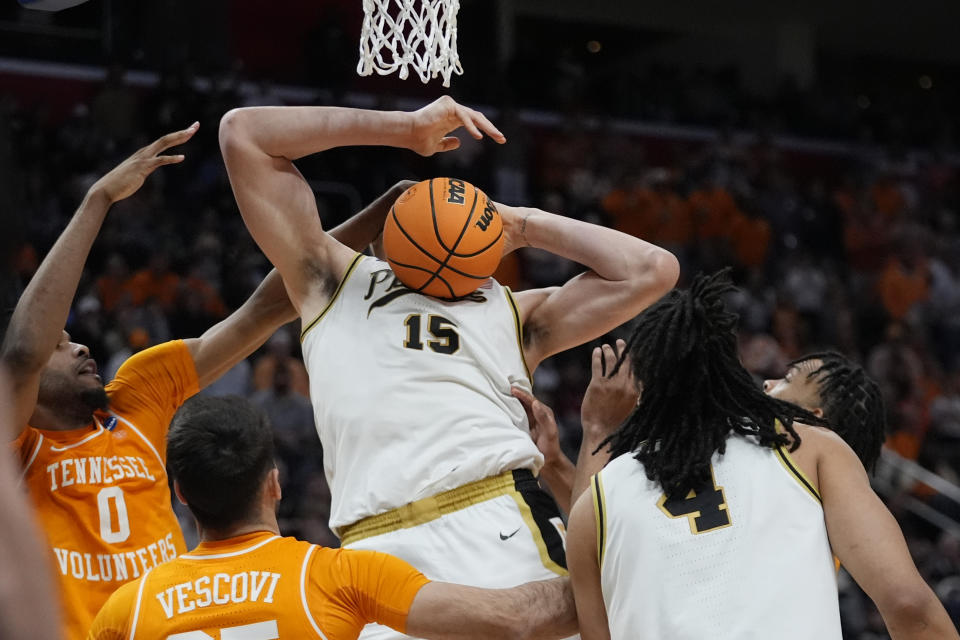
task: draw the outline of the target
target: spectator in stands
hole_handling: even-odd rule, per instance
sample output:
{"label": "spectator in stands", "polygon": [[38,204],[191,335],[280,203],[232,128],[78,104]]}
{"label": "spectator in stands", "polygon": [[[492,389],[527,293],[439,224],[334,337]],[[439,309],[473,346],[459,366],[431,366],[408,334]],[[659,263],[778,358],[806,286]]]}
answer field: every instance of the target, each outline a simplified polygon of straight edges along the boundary
{"label": "spectator in stands", "polygon": [[291,355],[293,342],[289,328],[285,327],[276,333],[267,342],[264,354],[259,357],[254,365],[253,380],[253,386],[256,391],[267,391],[274,387],[275,379],[275,374],[278,368],[286,369],[288,376],[287,384],[292,391],[304,397],[309,397],[309,383],[306,371],[302,361]]}

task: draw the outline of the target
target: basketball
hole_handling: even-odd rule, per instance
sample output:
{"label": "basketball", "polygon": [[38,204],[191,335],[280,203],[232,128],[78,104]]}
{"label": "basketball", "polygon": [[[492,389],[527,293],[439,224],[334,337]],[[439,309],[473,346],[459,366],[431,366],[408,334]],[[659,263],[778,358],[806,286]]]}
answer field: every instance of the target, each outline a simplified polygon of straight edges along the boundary
{"label": "basketball", "polygon": [[445,299],[460,298],[475,290],[494,273],[502,257],[504,237],[502,221],[494,203],[480,190],[463,180],[452,178],[434,178],[413,185],[399,197],[387,217],[383,234],[384,247],[389,264],[400,281],[408,287],[424,294]]}

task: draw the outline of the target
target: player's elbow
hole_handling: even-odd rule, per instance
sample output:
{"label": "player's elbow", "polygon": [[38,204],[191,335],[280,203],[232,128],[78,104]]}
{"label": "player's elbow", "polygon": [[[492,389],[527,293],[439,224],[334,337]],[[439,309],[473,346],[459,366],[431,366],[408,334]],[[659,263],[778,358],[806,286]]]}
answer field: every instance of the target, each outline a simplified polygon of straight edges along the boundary
{"label": "player's elbow", "polygon": [[664,249],[659,249],[654,258],[654,265],[655,277],[658,285],[665,293],[673,288],[678,281],[680,273],[680,265],[676,256],[671,252]]}
{"label": "player's elbow", "polygon": [[920,582],[914,585],[904,585],[891,588],[876,603],[888,625],[892,623],[896,624],[908,622],[914,622],[928,619],[935,607],[939,606],[939,602],[933,592],[925,583]]}
{"label": "player's elbow", "polygon": [[680,272],[679,262],[672,252],[656,247],[642,259],[636,270],[637,276],[634,281],[637,288],[647,295],[654,294],[658,298],[670,291],[677,283]]}

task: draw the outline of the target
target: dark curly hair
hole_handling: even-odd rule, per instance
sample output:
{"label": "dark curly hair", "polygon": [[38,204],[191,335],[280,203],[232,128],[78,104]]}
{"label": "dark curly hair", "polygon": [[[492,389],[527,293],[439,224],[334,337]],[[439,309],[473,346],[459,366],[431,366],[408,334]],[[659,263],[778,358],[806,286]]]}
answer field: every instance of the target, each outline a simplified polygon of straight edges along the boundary
{"label": "dark curly hair", "polygon": [[753,437],[756,443],[765,447],[791,446],[791,451],[801,443],[793,425],[795,421],[825,427],[826,422],[798,406],[766,396],[739,362],[736,336],[737,316],[724,306],[724,296],[735,289],[726,269],[710,276],[698,275],[689,290],[674,290],[641,314],[617,366],[629,355],[635,378],[642,383],[641,402],[624,424],[600,446],[609,446],[613,457],[630,452],[643,465],[648,478],[659,483],[669,498],[679,498],[711,482],[710,464],[713,453],[725,453],[727,438],[733,433]]}
{"label": "dark curly hair", "polygon": [[826,351],[806,355],[788,365],[795,366],[801,363],[818,360],[823,364],[808,374],[808,378],[816,380],[824,417],[830,429],[842,437],[858,456],[867,470],[873,469],[880,454],[886,433],[886,414],[882,394],[877,383],[869,377],[862,367],[841,354],[833,351]]}

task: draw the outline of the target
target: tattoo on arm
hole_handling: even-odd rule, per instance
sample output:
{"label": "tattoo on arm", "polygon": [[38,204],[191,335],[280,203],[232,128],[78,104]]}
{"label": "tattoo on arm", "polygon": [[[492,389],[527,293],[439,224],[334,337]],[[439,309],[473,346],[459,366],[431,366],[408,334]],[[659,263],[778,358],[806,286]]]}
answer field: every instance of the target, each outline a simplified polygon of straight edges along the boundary
{"label": "tattoo on arm", "polygon": [[529,241],[526,239],[525,232],[527,224],[528,219],[533,214],[528,212],[528,213],[524,215],[521,225],[520,234],[525,244],[529,247],[530,245]]}

